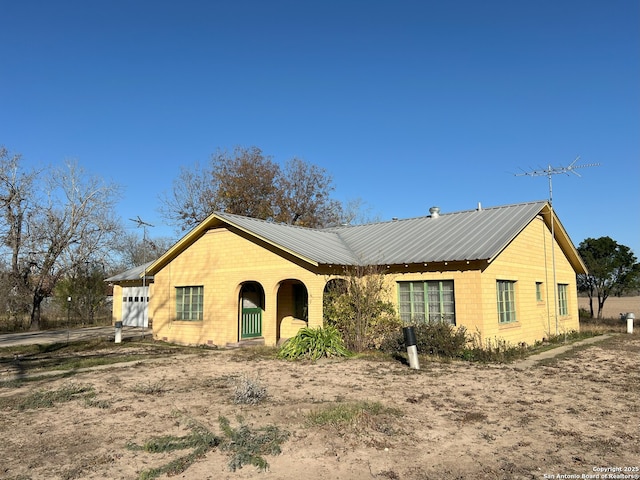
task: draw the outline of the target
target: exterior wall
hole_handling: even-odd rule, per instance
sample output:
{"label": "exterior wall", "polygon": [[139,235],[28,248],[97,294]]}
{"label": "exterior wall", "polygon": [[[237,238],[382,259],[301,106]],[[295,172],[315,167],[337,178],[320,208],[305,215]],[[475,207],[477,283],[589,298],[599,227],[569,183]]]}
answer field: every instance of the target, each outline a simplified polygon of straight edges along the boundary
{"label": "exterior wall", "polygon": [[[297,280],[305,284],[308,292],[309,327],[322,325],[322,295],[326,277],[318,275],[290,259],[285,258],[270,251],[266,245],[259,245],[236,233],[223,228],[210,230],[155,275],[154,282],[154,292],[150,304],[150,314],[153,320],[154,338],[180,344],[206,344],[223,346],[227,343],[239,341],[240,292],[243,282],[258,282],[261,286],[265,297],[262,321],[262,334],[266,345],[275,345],[280,337],[290,336],[307,323],[298,321],[289,316],[285,317],[282,324],[278,326],[278,292],[282,282]],[[176,303],[175,288],[182,286],[204,286],[204,321],[176,321]]]}
{"label": "exterior wall", "polygon": [[[312,267],[291,256],[274,253],[269,245],[262,245],[226,228],[218,228],[207,232],[156,274],[151,294],[150,315],[156,339],[182,344],[210,344],[222,346],[239,341],[240,293],[243,282],[259,283],[264,291],[264,308],[262,320],[262,335],[267,345],[274,345],[281,339],[291,337],[307,323],[293,317],[292,282],[303,282],[308,292],[308,327],[322,326],[323,293],[325,284],[332,276],[330,271]],[[556,333],[555,305],[551,245],[555,245],[555,267],[557,283],[568,285],[568,316],[558,317],[558,333],[579,329],[575,272],[559,247],[552,240],[550,232],[541,218],[535,218],[521,233],[490,265],[483,262],[463,262],[426,266],[431,270],[423,273],[424,266],[393,267],[387,271],[391,301],[398,304],[397,281],[454,280],[456,324],[479,336],[482,341],[501,339],[513,343],[530,343]],[[204,321],[176,321],[176,307],[175,288],[182,286],[204,286]],[[498,320],[496,280],[515,280],[516,322],[501,325]],[[114,319],[121,313],[121,288],[114,289]],[[542,282],[543,301],[536,300],[536,282]]]}
{"label": "exterior wall", "polygon": [[[479,335],[481,341],[501,339],[513,344],[524,342],[530,344],[556,333],[556,301],[554,297],[553,260],[551,251],[552,239],[550,231],[541,218],[535,218],[520,234],[491,264],[468,263],[429,265],[435,271],[423,272],[393,272],[388,275],[392,302],[397,303],[397,281],[454,280],[456,325],[465,327],[470,335]],[[555,260],[556,280],[558,284],[567,284],[568,316],[558,316],[558,334],[579,329],[576,276],[575,272],[557,243],[553,242],[555,246]],[[496,280],[515,281],[516,307],[516,322],[500,325],[498,318]],[[536,298],[536,282],[542,282],[543,301],[538,302]]]}
{"label": "exterior wall", "polygon": [[[529,344],[556,334],[557,291],[554,285],[552,244],[555,250],[555,272],[557,284],[567,284],[568,316],[558,316],[558,334],[579,329],[576,276],[575,272],[559,246],[552,239],[550,230],[538,216],[521,233],[486,269],[482,275],[482,310],[484,314],[482,329],[483,341],[500,338],[512,343],[524,342]],[[500,325],[498,319],[496,284],[497,280],[515,281],[516,315],[516,322]],[[536,300],[536,282],[542,282],[542,302]]]}
{"label": "exterior wall", "polygon": [[391,296],[390,300],[398,306],[398,282],[411,281],[445,281],[452,280],[454,284],[456,326],[464,326],[471,334],[483,328],[482,295],[480,279],[481,275],[480,270],[463,262],[457,265],[439,265],[439,270],[426,272],[412,272],[400,273],[394,272],[388,275]]}

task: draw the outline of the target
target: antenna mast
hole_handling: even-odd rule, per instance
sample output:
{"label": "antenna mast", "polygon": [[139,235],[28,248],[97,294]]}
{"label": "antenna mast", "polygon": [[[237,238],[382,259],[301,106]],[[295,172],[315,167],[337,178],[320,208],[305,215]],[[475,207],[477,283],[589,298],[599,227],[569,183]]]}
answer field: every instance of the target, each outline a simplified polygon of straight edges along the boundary
{"label": "antenna mast", "polygon": [[140,228],[141,226],[143,229],[143,250],[144,254],[143,263],[146,263],[146,241],[147,243],[146,237],[147,227],[153,227],[155,226],[151,224],[144,221],[139,217],[141,216],[137,216],[135,219],[131,218],[129,220],[136,223],[136,227]]}
{"label": "antenna mast", "polygon": [[[548,177],[549,191],[549,200],[551,220],[552,258],[553,281],[554,285],[554,305],[555,325],[556,335],[559,335],[558,315],[557,286],[555,260],[555,234],[554,230],[555,218],[553,208],[553,198],[552,179],[553,175],[564,174],[568,175],[572,173],[581,178],[581,175],[574,170],[581,168],[595,167],[600,165],[598,163],[575,165],[581,156],[577,156],[575,160],[569,165],[565,167],[554,167],[549,164],[546,168],[515,174],[515,176],[529,176],[533,177],[544,176]],[[547,287],[547,298],[549,297],[548,292],[548,284]]]}
{"label": "antenna mast", "polygon": [[[146,235],[147,227],[153,227],[155,226],[151,224],[144,221],[139,217],[141,216],[137,216],[135,219],[131,218],[129,220],[136,223],[136,227],[138,228],[142,227],[143,229],[143,249],[146,247]],[[142,262],[146,263],[146,255]],[[144,251],[146,252],[146,250],[143,250]]]}
{"label": "antenna mast", "polygon": [[146,290],[147,286],[146,281],[146,261],[147,263],[146,254],[146,247],[147,241],[146,237],[147,227],[153,227],[155,226],[142,220],[139,215],[134,219],[128,219],[131,221],[136,223],[137,228],[143,227],[143,265],[144,263],[143,281],[142,285],[143,289],[143,306],[144,304],[143,313],[143,327],[146,328],[148,324],[148,294]]}

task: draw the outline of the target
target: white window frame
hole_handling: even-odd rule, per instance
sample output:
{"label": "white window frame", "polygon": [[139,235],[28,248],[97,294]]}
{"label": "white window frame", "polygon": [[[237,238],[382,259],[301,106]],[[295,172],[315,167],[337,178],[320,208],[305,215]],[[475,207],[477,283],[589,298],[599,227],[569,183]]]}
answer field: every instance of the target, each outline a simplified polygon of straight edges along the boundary
{"label": "white window frame", "polygon": [[203,321],[204,299],[204,286],[181,286],[179,287],[175,287],[176,301],[176,321]]}
{"label": "white window frame", "polygon": [[454,325],[456,324],[455,305],[455,284],[453,280],[423,280],[418,281],[398,281],[398,307],[399,313],[404,323],[434,323],[440,321]]}
{"label": "white window frame", "polygon": [[496,283],[498,320],[500,324],[507,324],[517,322],[516,301],[516,281],[508,280],[497,280]]}
{"label": "white window frame", "polygon": [[568,284],[557,284],[558,302],[558,314],[561,316],[569,316],[568,299]]}

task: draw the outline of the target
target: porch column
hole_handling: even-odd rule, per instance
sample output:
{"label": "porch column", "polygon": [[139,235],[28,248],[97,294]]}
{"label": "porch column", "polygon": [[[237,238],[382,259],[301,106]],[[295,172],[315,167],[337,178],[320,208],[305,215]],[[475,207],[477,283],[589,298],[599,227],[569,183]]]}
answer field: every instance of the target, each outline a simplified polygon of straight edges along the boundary
{"label": "porch column", "polygon": [[265,345],[270,346],[275,346],[277,341],[277,297],[278,291],[277,287],[272,287],[267,290],[265,288],[265,303],[262,321],[262,334],[265,341]]}
{"label": "porch column", "polygon": [[308,326],[311,328],[323,327],[323,302],[324,284],[321,288],[308,289]]}

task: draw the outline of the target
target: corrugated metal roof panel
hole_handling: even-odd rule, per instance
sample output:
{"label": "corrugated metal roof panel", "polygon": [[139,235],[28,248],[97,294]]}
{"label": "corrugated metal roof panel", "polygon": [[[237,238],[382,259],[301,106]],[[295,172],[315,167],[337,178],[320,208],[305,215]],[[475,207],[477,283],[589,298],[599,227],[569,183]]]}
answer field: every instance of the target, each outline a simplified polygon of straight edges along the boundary
{"label": "corrugated metal roof panel", "polygon": [[444,214],[435,219],[429,216],[410,219],[318,230],[273,223],[235,215],[220,213],[218,217],[289,251],[320,264],[352,265],[357,264],[395,264],[492,259],[541,211],[546,202],[527,203]]}
{"label": "corrugated metal roof panel", "polygon": [[146,270],[153,262],[153,261],[134,267],[126,271],[105,279],[105,281],[112,282],[117,282],[139,280],[140,281]]}
{"label": "corrugated metal roof panel", "polygon": [[356,261],[351,252],[339,236],[332,232],[320,230],[275,223],[226,213],[217,213],[216,216],[267,241],[304,258],[320,264],[327,264],[350,265]]}
{"label": "corrugated metal roof panel", "polygon": [[[220,224],[243,231],[313,264],[336,265],[393,265],[424,263],[483,260],[492,260],[519,234],[522,229],[547,207],[547,201],[533,202],[452,213],[442,213],[436,219],[430,216],[361,225],[336,227],[320,230],[275,223],[227,213],[216,212],[187,235],[151,266],[154,274],[206,230]],[[144,271],[144,266],[110,278],[109,281],[131,280],[140,278]]]}
{"label": "corrugated metal roof panel", "polygon": [[547,202],[528,203],[445,214],[440,214],[438,218],[424,217],[351,227],[342,227],[330,229],[338,234],[354,253],[357,258],[366,259],[367,262],[380,264],[384,263],[393,264],[489,259],[495,257],[541,210]]}

